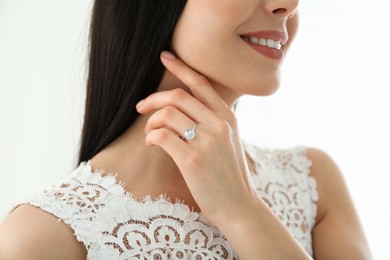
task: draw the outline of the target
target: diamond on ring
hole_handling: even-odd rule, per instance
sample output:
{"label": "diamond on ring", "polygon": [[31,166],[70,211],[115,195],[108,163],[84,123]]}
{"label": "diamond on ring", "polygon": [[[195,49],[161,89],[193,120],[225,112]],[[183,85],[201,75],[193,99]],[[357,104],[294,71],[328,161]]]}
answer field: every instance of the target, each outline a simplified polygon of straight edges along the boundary
{"label": "diamond on ring", "polygon": [[192,128],[187,130],[184,134],[183,139],[188,140],[193,140],[196,136],[195,129],[197,125],[195,122]]}

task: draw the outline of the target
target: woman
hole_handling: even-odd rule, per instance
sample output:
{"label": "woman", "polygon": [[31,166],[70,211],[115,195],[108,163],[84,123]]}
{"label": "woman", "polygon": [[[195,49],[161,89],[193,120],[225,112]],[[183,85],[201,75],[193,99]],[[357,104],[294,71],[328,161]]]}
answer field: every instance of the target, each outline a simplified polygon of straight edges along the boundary
{"label": "woman", "polygon": [[369,249],[351,200],[339,170],[332,160],[320,150],[300,148],[282,151],[263,150],[241,142],[233,109],[239,97],[245,94],[264,96],[274,93],[279,85],[279,70],[285,53],[289,48],[297,29],[297,0],[230,0],[224,1],[190,0],[153,1],[149,0],[109,1],[95,0],[91,29],[89,73],[85,119],[78,168],[63,183],[40,193],[11,212],[0,227],[0,259],[270,259],[371,259]]}

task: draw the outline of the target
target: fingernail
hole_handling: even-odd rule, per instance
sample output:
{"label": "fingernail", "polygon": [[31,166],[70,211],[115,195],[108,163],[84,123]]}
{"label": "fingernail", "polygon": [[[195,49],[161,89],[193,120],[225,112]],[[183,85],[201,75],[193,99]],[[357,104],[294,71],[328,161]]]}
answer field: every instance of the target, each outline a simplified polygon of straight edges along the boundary
{"label": "fingernail", "polygon": [[144,98],[143,100],[139,101],[136,106],[136,109],[139,109],[143,104],[145,100]]}
{"label": "fingernail", "polygon": [[176,59],[175,55],[168,51],[162,51],[161,54],[161,56],[169,60],[173,60],[172,61]]}

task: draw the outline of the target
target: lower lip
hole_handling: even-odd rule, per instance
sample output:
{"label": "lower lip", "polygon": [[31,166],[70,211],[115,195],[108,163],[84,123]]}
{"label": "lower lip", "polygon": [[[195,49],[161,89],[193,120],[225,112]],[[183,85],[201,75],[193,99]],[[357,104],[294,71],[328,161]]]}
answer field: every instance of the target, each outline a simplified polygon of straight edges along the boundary
{"label": "lower lip", "polygon": [[255,44],[251,42],[249,42],[243,38],[242,38],[244,42],[245,42],[256,51],[261,54],[269,58],[276,60],[282,60],[284,56],[284,52],[281,50],[279,50],[275,49],[260,45]]}

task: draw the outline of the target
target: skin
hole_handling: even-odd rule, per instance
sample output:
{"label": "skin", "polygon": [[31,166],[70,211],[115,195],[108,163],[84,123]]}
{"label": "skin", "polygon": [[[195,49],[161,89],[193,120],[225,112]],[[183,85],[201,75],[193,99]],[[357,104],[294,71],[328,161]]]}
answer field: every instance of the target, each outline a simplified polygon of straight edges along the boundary
{"label": "skin", "polygon": [[[163,52],[161,61],[167,69],[158,91],[139,103],[137,109],[141,116],[126,132],[91,160],[92,168],[119,174],[117,178],[125,183],[125,189],[140,198],[149,195],[156,197],[163,193],[172,198],[179,198],[196,211],[200,211],[221,230],[241,259],[311,259],[291,236],[283,225],[259,197],[251,181],[249,169],[253,169],[253,162],[247,160],[237,128],[237,121],[231,108],[242,94],[269,95],[276,91],[279,85],[281,61],[273,60],[254,51],[238,36],[242,33],[270,29],[289,32],[290,41],[282,48],[286,53],[297,30],[297,18],[295,14],[298,3],[294,0],[227,0],[223,1],[189,0],[175,30],[173,38],[173,50],[176,56]],[[339,169],[330,157],[320,150],[308,148],[307,155],[313,163],[311,174],[317,181],[319,196],[316,224],[313,233],[314,259],[371,259],[370,251],[348,191]],[[14,210],[0,227],[0,259],[85,259],[86,250],[74,237],[71,230],[53,216],[33,207],[24,205]],[[196,121],[198,125],[196,129],[197,137],[193,140],[184,140],[178,137]]]}

